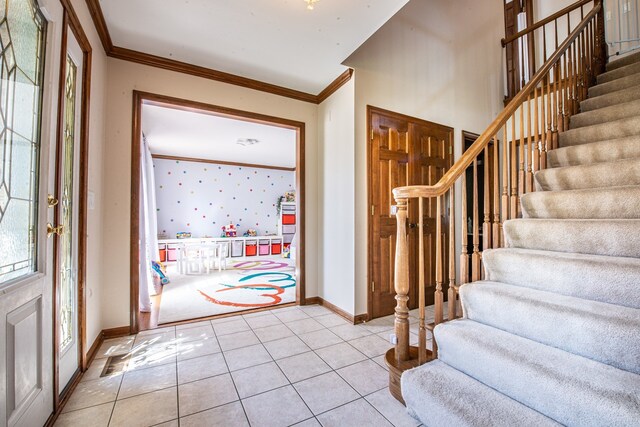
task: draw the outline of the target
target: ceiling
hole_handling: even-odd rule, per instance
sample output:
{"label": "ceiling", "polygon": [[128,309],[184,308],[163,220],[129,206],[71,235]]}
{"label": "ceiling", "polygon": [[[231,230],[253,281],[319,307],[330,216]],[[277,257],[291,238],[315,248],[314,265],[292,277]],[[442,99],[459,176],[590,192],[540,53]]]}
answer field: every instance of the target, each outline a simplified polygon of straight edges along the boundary
{"label": "ceiling", "polygon": [[[296,131],[290,129],[215,116],[208,113],[201,113],[144,104],[142,108],[142,129],[152,153],[173,156],[264,165],[292,168],[296,167]],[[244,146],[237,143],[239,139],[258,139],[258,144]]]}
{"label": "ceiling", "polygon": [[312,11],[307,10],[304,0],[99,0],[114,45],[209,68],[317,95],[347,68],[340,64],[402,7],[410,0],[320,0]]}

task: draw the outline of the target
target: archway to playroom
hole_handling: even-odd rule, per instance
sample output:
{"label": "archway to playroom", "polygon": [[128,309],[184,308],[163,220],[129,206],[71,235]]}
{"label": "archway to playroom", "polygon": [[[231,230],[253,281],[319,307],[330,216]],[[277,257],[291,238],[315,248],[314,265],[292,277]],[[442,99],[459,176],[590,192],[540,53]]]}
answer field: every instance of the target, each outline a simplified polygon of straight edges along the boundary
{"label": "archway to playroom", "polygon": [[200,319],[208,319],[304,303],[304,123],[166,96],[134,91],[133,98],[131,236],[131,331],[135,332]]}

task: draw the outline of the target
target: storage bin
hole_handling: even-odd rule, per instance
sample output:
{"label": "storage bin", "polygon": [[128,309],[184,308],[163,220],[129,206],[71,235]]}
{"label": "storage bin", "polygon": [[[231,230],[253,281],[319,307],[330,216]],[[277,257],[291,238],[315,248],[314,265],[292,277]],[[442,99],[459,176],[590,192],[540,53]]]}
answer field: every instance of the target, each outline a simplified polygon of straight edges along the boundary
{"label": "storage bin", "polygon": [[256,256],[257,254],[257,241],[253,240],[247,240],[245,246],[245,256]]}
{"label": "storage bin", "polygon": [[288,204],[283,204],[282,207],[282,211],[285,212],[295,212],[296,208],[295,204],[290,205]]}
{"label": "storage bin", "polygon": [[167,245],[166,260],[168,262],[176,262],[178,257],[179,245],[175,244],[176,245],[169,244]]}
{"label": "storage bin", "polygon": [[259,250],[259,255],[269,255],[270,253],[270,241],[268,240],[259,240],[259,245],[258,252]]}
{"label": "storage bin", "polygon": [[158,244],[159,258],[160,262],[161,262],[165,263],[167,260],[167,245],[165,244]]}
{"label": "storage bin", "polygon": [[282,229],[282,233],[285,234],[295,234],[296,230],[296,226],[294,225],[283,225]]}
{"label": "storage bin", "polygon": [[277,254],[281,254],[282,250],[282,242],[280,239],[276,240],[275,239],[271,241],[271,254],[273,255]]}
{"label": "storage bin", "polygon": [[244,248],[243,247],[243,241],[241,240],[235,240],[231,241],[231,257],[242,257]]}
{"label": "storage bin", "polygon": [[282,217],[282,221],[283,225],[287,225],[296,224],[296,218],[295,214],[283,214]]}

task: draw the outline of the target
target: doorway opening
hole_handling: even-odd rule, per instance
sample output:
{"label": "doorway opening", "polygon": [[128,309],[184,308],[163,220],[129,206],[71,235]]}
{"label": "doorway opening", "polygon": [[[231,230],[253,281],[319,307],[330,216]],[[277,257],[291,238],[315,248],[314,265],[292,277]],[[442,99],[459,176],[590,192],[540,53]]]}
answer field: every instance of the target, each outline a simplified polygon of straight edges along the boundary
{"label": "doorway opening", "polygon": [[[395,265],[396,233],[397,227],[395,214],[391,214],[391,208],[395,203],[392,193],[393,188],[410,185],[435,185],[453,163],[453,128],[397,113],[368,106],[368,194],[370,203],[368,258],[369,269],[368,318],[372,319],[393,314],[396,305],[394,277]],[[426,199],[423,215],[425,250],[424,276],[429,286],[426,293],[427,305],[433,304],[433,292],[435,288],[435,240],[436,206],[435,201]],[[414,283],[418,276],[418,234],[416,225],[419,221],[418,199],[408,201],[410,255],[410,282]],[[409,299],[410,308],[418,307],[417,287],[413,287]],[[443,212],[443,224],[448,224],[449,213]],[[448,231],[444,231],[443,245],[448,245]],[[448,277],[443,281],[448,284]]]}
{"label": "doorway opening", "polygon": [[173,324],[243,312],[304,303],[304,123],[148,93],[134,92],[131,228],[131,332]]}

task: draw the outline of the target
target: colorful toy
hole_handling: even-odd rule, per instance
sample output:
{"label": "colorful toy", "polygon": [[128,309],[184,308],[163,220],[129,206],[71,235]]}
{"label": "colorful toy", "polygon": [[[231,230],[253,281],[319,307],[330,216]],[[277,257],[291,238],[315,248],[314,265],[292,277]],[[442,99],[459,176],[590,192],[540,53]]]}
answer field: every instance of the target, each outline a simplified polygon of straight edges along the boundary
{"label": "colorful toy", "polygon": [[255,229],[249,229],[242,235],[245,237],[253,237],[257,236],[257,233]]}
{"label": "colorful toy", "polygon": [[285,245],[282,252],[281,257],[283,258],[287,258],[287,259],[291,258],[290,247],[290,245]]}
{"label": "colorful toy", "polygon": [[154,272],[158,275],[163,285],[170,283],[170,280],[166,274],[166,270],[164,265],[160,262],[158,262],[152,261],[152,268]]}
{"label": "colorful toy", "polygon": [[229,225],[221,227],[223,232],[222,237],[236,237],[237,235],[237,228],[235,227],[239,226],[239,224],[235,225],[231,222]]}
{"label": "colorful toy", "polygon": [[191,238],[191,233],[189,232],[177,232],[176,234],[176,238],[179,239],[184,239]]}
{"label": "colorful toy", "polygon": [[285,196],[286,202],[295,202],[295,192],[291,191],[289,192],[285,192]]}

